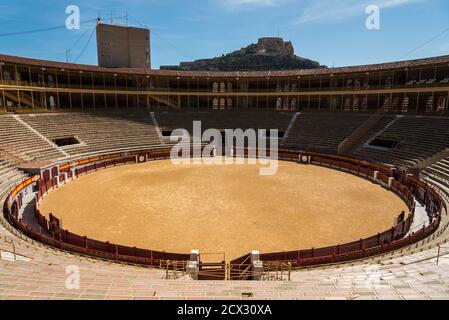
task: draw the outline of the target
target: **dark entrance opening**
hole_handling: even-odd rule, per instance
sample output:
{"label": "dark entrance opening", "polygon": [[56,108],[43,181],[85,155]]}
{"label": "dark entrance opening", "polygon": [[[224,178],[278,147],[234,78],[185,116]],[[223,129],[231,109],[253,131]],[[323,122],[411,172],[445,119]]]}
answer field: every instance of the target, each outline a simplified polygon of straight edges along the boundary
{"label": "dark entrance opening", "polygon": [[174,130],[163,130],[162,133],[163,136],[166,137],[170,137],[173,131]]}
{"label": "dark entrance opening", "polygon": [[381,139],[376,139],[369,143],[370,146],[382,148],[389,149],[393,149],[397,147],[398,146],[398,142],[393,140]]}
{"label": "dark entrance opening", "polygon": [[79,144],[81,142],[75,137],[66,137],[62,138],[54,139],[53,142],[59,147],[61,147],[66,146]]}

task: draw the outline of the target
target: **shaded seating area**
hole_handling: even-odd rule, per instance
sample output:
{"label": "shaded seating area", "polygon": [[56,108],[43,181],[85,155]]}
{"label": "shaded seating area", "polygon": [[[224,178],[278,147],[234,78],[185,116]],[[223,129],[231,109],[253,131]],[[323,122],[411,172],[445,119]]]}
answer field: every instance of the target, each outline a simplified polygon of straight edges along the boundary
{"label": "shaded seating area", "polygon": [[370,146],[366,144],[354,151],[352,155],[360,158],[398,166],[412,167],[424,160],[440,152],[449,146],[449,119],[445,117],[415,116],[398,116],[396,120],[379,134],[372,137],[370,140],[376,139],[384,141],[391,141],[396,145],[392,148],[382,148]]}
{"label": "shaded seating area", "polygon": [[159,127],[164,131],[171,131],[175,129],[185,129],[191,132],[193,121],[201,121],[203,131],[210,128],[221,129],[247,129],[251,128],[256,129],[277,129],[281,132],[285,132],[293,116],[292,113],[255,112],[219,112],[221,113],[213,112],[176,113],[172,112],[156,112],[156,117]]}
{"label": "shaded seating area", "polygon": [[392,115],[384,114],[382,118],[378,121],[378,123],[367,132],[359,138],[358,142],[349,150],[345,153],[352,156],[353,156],[355,151],[362,147],[367,143],[377,134],[386,128],[393,120],[396,116]]}
{"label": "shaded seating area", "polygon": [[284,147],[297,148],[310,151],[333,152],[337,152],[339,144],[351,135],[352,132],[368,119],[369,115],[367,114],[339,113],[302,113],[296,120],[289,132],[288,138],[284,142]]}

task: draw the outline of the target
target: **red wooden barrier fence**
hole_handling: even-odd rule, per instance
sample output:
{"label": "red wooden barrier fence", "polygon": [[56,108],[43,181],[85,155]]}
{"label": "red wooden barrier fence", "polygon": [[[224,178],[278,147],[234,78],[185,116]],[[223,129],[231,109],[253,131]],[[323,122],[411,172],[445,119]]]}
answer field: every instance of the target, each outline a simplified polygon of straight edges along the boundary
{"label": "red wooden barrier fence", "polygon": [[[438,229],[443,209],[447,210],[445,203],[436,191],[419,179],[394,172],[395,180],[392,185],[393,190],[400,194],[406,202],[410,210],[410,216],[395,227],[368,238],[344,244],[322,248],[317,248],[287,252],[261,254],[261,261],[288,261],[298,267],[343,262],[364,258],[394,250],[423,240]],[[34,177],[24,181],[11,192],[7,201],[7,213],[14,226],[33,239],[61,249],[111,260],[155,266],[159,266],[160,260],[189,261],[189,254],[169,253],[132,247],[128,247],[83,237],[62,229],[58,218],[51,214],[48,220],[40,213],[36,205],[35,215],[41,230],[34,230],[17,219],[17,214],[21,205],[21,191],[33,183],[37,183],[38,190],[36,196],[37,203],[47,192],[58,186],[58,178],[44,180]],[[280,150],[283,160],[298,161],[300,155],[306,155],[311,157],[311,162],[315,164],[330,166],[350,171],[354,174],[373,178],[375,170],[379,172],[378,179],[387,185],[391,172],[391,168],[368,162],[338,156],[309,153],[302,153],[296,150]],[[148,160],[163,159],[170,157],[170,149],[156,149],[152,150],[137,151],[133,154],[126,153],[100,156],[78,161],[75,167],[70,164],[61,165],[60,170],[67,173],[69,179],[72,175],[71,169],[75,169],[75,175],[84,174],[113,166],[131,163],[136,163],[136,155],[145,154]],[[432,218],[431,224],[412,234],[408,235],[412,224],[414,209],[414,196],[424,203]],[[232,260],[231,264],[237,264],[248,260],[248,255]],[[246,149],[244,155],[248,154]]]}

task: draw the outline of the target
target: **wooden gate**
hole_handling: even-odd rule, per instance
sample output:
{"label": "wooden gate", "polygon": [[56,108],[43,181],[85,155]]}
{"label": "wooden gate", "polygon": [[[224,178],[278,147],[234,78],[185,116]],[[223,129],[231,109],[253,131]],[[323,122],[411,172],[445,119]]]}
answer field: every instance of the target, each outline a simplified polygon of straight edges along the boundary
{"label": "wooden gate", "polygon": [[200,262],[199,267],[198,280],[210,280],[215,281],[226,280],[227,276],[227,271],[225,259],[225,253],[200,253]]}

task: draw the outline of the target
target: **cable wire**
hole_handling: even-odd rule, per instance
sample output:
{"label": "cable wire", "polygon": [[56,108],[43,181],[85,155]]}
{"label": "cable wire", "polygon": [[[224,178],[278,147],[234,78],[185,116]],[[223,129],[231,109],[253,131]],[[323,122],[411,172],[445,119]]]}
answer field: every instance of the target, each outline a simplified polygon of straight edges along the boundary
{"label": "cable wire", "polygon": [[[30,34],[45,32],[57,30],[66,28],[66,25],[62,25],[64,26],[58,26],[45,28],[29,30],[16,32],[6,33],[1,33],[0,36],[1,37],[16,36]],[[80,24],[83,24],[95,21],[97,21],[97,18],[93,19],[92,19],[81,22]]]}
{"label": "cable wire", "polygon": [[96,26],[96,22],[95,20],[94,24],[93,24],[86,29],[81,35],[74,43],[72,47],[66,51],[70,51],[74,49],[79,42],[91,29],[95,24]]}
{"label": "cable wire", "polygon": [[86,44],[83,48],[78,56],[74,61],[74,63],[78,63],[77,62],[81,57],[82,56],[89,45],[92,38],[95,32],[96,28],[94,27],[93,26],[92,31],[88,40]]}
{"label": "cable wire", "polygon": [[423,48],[438,38],[442,36],[449,31],[449,27],[445,29],[440,33],[416,48],[400,58],[398,59],[401,60],[409,56],[419,50]]}
{"label": "cable wire", "polygon": [[[0,37],[17,36],[30,34],[39,33],[57,30],[66,28],[66,25],[60,25],[62,26],[57,26],[44,28],[28,30],[21,31],[15,32],[4,33],[0,33]],[[95,19],[91,19],[80,22],[80,26],[87,23],[94,22],[98,21],[99,18],[93,18]],[[126,16],[122,16],[118,17],[113,17],[113,19],[120,19],[125,17]]]}
{"label": "cable wire", "polygon": [[[151,32],[151,34],[155,36],[155,38],[169,46],[180,55],[188,58],[194,60],[194,58],[190,54],[179,48],[175,45],[169,41],[160,36],[152,29]],[[129,18],[142,27],[147,27],[147,26],[141,23],[134,17],[128,14],[128,18]]]}

